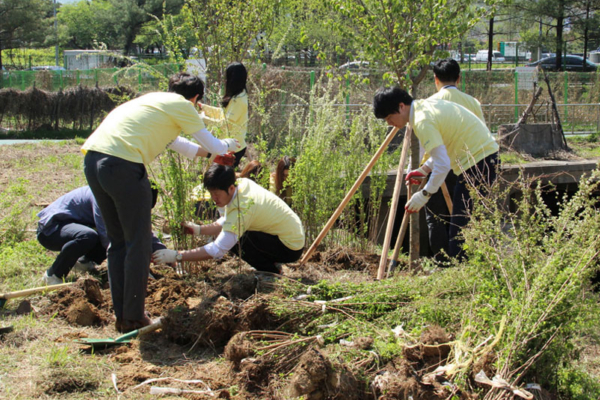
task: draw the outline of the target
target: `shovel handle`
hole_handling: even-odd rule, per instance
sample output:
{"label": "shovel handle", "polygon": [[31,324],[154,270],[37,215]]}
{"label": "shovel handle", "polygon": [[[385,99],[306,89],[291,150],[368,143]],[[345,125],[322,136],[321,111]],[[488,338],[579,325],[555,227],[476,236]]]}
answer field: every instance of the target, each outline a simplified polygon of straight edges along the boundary
{"label": "shovel handle", "polygon": [[114,342],[117,343],[124,341],[129,341],[129,340],[145,334],[156,330],[162,327],[162,319],[160,319],[154,323],[133,331],[127,333],[114,339]]}
{"label": "shovel handle", "polygon": [[66,283],[56,285],[52,285],[40,287],[18,291],[0,294],[0,299],[8,300],[14,298],[21,297],[42,292],[57,290],[71,286],[74,282]]}

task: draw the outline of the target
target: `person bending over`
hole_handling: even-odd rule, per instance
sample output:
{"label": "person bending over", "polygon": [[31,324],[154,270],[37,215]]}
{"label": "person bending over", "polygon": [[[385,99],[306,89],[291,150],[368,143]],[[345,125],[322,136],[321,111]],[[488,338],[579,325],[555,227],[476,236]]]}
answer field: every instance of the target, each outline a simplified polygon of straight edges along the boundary
{"label": "person bending over", "polygon": [[299,218],[284,201],[274,194],[248,179],[240,178],[236,180],[235,173],[232,167],[213,164],[204,175],[204,186],[209,192],[213,201],[219,209],[221,217],[213,224],[201,226],[190,222],[183,223],[184,228],[190,233],[217,236],[214,241],[202,247],[187,251],[159,250],[153,254],[153,262],[158,263],[170,263],[184,261],[196,261],[221,258],[230,251],[238,255],[256,270],[274,273],[281,273],[280,264],[297,261],[301,257],[305,241],[305,236],[302,224]]}
{"label": "person bending over", "polygon": [[[107,257],[107,249],[109,245],[109,241],[100,210],[89,186],[75,189],[56,200],[37,214],[40,219],[38,223],[37,238],[40,244],[48,250],[60,252],[52,265],[44,274],[42,279],[47,285],[61,284],[72,269],[81,272],[96,272],[96,266],[102,263]],[[167,248],[156,236],[152,235],[152,251]],[[152,188],[152,207],[156,204],[158,192],[156,188]]]}
{"label": "person bending over", "polygon": [[[145,301],[151,254],[151,190],[146,168],[156,157],[168,148],[192,159],[198,156],[222,155],[238,147],[236,139],[218,140],[207,130],[195,107],[204,94],[204,84],[199,77],[186,73],[177,73],[170,78],[168,93],[149,93],[124,103],[111,111],[83,145],[85,176],[102,213],[110,243],[108,250],[108,272],[117,330],[124,332],[135,330],[152,323],[145,311]],[[181,132],[192,136],[200,145],[179,136]]]}
{"label": "person bending over", "polygon": [[[474,114],[462,106],[452,102],[432,99],[414,100],[406,91],[396,86],[388,88],[379,88],[374,97],[374,113],[377,118],[384,119],[389,125],[402,128],[409,124],[429,158],[421,168],[425,174],[432,173],[424,189],[412,195],[405,207],[408,213],[417,212],[426,205],[432,194],[437,192],[451,167],[457,177],[453,198],[453,209],[449,237],[449,256],[462,258],[462,240],[459,236],[460,229],[468,224],[469,212],[472,208],[468,182],[473,183],[484,195],[486,187],[495,182],[499,148],[485,124]],[[412,171],[407,175],[407,179],[411,179]]]}

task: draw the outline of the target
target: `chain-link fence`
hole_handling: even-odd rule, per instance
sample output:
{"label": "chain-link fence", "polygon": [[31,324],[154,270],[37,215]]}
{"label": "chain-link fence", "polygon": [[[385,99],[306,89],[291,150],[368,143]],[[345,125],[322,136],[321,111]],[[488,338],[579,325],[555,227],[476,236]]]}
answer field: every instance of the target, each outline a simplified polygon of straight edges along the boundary
{"label": "chain-link fence", "polygon": [[[373,95],[377,88],[385,84],[382,71],[367,69],[352,73],[339,69],[317,69],[302,67],[274,67],[251,62],[248,66],[249,72],[250,117],[249,131],[253,135],[260,135],[268,129],[270,145],[274,145],[288,133],[290,117],[304,108],[309,113],[324,102],[333,103],[346,114],[349,125],[356,113],[369,113]],[[32,87],[49,92],[56,92],[72,87],[127,87],[134,92],[145,92],[165,89],[167,78],[182,67],[176,64],[164,64],[151,67],[143,65],[120,69],[108,69],[53,71],[18,71],[4,72],[0,81],[2,88],[11,88],[22,91]],[[519,72],[507,70],[481,71],[467,70],[462,73],[459,89],[480,99],[489,128],[493,132],[497,131],[499,125],[515,123],[533,96],[533,88],[524,88],[519,79]],[[564,130],[568,133],[597,132],[600,127],[600,74],[591,72],[585,73],[560,72],[548,74],[548,80],[558,108]],[[543,93],[536,106],[529,122],[552,122],[551,104],[547,85],[539,75],[537,85],[543,87]],[[419,86],[417,98],[425,98],[435,93],[432,71]],[[220,97],[220,87],[208,85],[204,101],[216,105]]]}

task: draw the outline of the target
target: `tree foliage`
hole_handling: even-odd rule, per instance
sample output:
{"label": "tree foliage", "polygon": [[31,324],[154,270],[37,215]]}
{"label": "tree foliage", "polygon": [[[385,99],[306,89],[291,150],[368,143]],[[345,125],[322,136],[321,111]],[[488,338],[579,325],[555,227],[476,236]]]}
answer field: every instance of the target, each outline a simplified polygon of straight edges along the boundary
{"label": "tree foliage", "polygon": [[51,25],[50,18],[51,8],[51,4],[42,0],[2,0],[0,3],[0,19],[2,22],[0,25],[0,50],[9,49],[34,45],[42,43]]}
{"label": "tree foliage", "polygon": [[[488,10],[481,7],[475,9],[473,0],[459,0],[451,1],[425,0],[417,2],[410,0],[331,0],[335,7],[345,18],[342,26],[338,26],[340,32],[345,35],[351,35],[371,60],[379,62],[390,69],[401,86],[412,86],[413,91],[423,78],[436,47],[463,36]],[[487,0],[487,5],[493,5],[495,0]]]}
{"label": "tree foliage", "polygon": [[209,76],[215,77],[219,85],[223,82],[223,75],[226,65],[233,61],[242,61],[249,56],[248,50],[253,47],[261,47],[261,43],[270,32],[272,32],[276,14],[281,4],[281,0],[255,0],[251,2],[232,2],[228,0],[187,0],[187,5],[183,11],[197,37],[199,48],[207,62]]}

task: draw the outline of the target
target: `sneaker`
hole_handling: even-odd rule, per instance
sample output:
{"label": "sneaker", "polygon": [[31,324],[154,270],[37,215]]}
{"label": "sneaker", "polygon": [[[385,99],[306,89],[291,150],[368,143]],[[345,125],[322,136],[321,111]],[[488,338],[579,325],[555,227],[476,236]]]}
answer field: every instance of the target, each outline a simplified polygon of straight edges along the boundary
{"label": "sneaker", "polygon": [[93,261],[83,262],[77,261],[73,267],[72,269],[78,272],[83,272],[81,273],[89,272],[93,272],[97,271],[96,266],[96,265]]}
{"label": "sneaker", "polygon": [[63,279],[59,278],[55,275],[54,274],[49,276],[47,273],[48,272],[45,272],[43,277],[42,278],[43,282],[47,285],[54,285],[61,284],[63,283]]}

